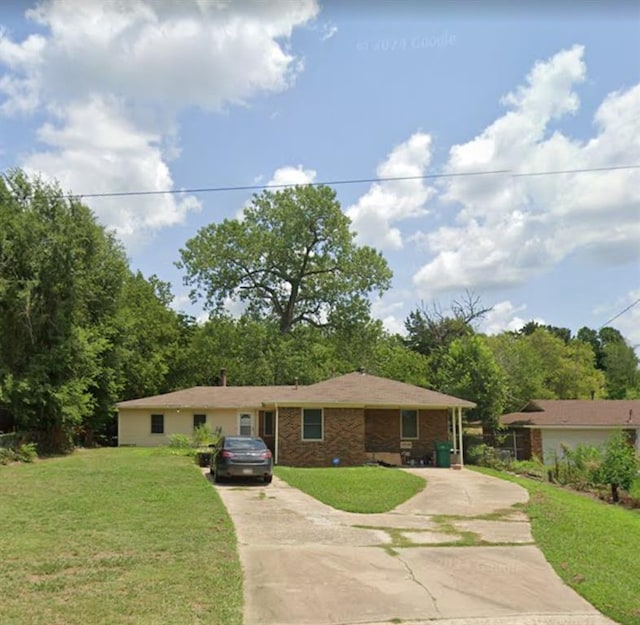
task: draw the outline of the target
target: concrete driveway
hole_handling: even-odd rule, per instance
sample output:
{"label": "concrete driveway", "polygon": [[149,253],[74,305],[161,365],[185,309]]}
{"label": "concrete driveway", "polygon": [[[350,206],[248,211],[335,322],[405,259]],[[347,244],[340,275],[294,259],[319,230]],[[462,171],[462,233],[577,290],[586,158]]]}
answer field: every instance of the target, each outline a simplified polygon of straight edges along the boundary
{"label": "concrete driveway", "polygon": [[389,513],[368,515],[338,512],[274,477],[271,486],[245,484],[215,485],[235,524],[245,581],[244,625],[376,625],[409,620],[414,625],[439,623],[449,625],[600,625],[613,624],[561,581],[532,541],[528,519],[513,505],[527,501],[527,492],[519,486],[467,470],[427,469],[406,469],[427,478],[428,486],[424,491]]}

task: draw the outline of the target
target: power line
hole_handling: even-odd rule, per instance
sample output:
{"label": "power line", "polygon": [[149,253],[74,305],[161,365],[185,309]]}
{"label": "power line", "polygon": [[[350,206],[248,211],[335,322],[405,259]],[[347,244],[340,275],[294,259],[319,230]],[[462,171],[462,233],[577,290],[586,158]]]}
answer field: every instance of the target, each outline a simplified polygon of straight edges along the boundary
{"label": "power line", "polygon": [[639,303],[640,303],[640,298],[639,298],[633,302],[617,314],[608,320],[597,329],[599,330],[603,328],[613,321],[615,320],[634,307]]}
{"label": "power line", "polygon": [[[278,189],[299,186],[301,183],[283,183],[275,184],[229,186],[181,189],[143,191],[115,192],[80,194],[70,194],[74,197],[80,197],[84,198],[95,197],[131,196],[144,195],[149,195],[195,193],[262,190],[269,189]],[[488,175],[509,173],[509,170],[493,170],[495,171],[472,172],[441,174],[433,174],[414,176],[382,177],[374,178],[348,179],[302,183],[302,186],[320,186],[325,185],[329,186],[394,181],[421,180],[419,179]]]}
{"label": "power line", "polygon": [[[513,171],[508,169],[471,172],[427,174],[412,176],[381,177],[331,180],[327,181],[303,183],[303,186],[334,186],[352,184],[368,184],[384,182],[403,181],[497,175],[509,175],[513,177],[527,177],[611,171],[635,169],[640,169],[640,164],[592,168],[572,169],[514,173]],[[223,192],[234,191],[255,191],[271,189],[279,189],[299,186],[294,183],[275,184],[227,186],[161,190],[146,190],[94,193],[78,193],[68,194],[67,197],[82,198],[119,197],[188,194]]]}

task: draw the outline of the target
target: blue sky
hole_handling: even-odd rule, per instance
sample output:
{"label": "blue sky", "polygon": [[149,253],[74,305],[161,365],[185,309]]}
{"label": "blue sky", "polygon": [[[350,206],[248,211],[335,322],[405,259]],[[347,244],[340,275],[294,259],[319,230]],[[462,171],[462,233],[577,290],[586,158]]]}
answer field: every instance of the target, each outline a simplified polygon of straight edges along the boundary
{"label": "blue sky", "polygon": [[[133,1],[128,3],[63,1],[28,3],[9,0],[0,11],[0,171],[17,166],[59,181],[64,190],[80,193],[161,190],[504,170],[521,173],[640,165],[640,9],[630,2],[525,3],[517,10],[504,3],[424,3],[296,2]],[[530,319],[572,328],[598,327],[640,297],[640,168],[602,172],[524,177],[501,175],[388,182],[337,186],[338,197],[360,241],[381,249],[394,271],[393,290],[373,302],[373,311],[391,331],[400,331],[410,309],[436,300],[444,307],[468,288],[494,308],[481,329],[491,332],[517,328]],[[176,307],[198,315],[201,308],[191,305],[176,266],[180,247],[204,225],[238,215],[251,193],[229,192],[86,200],[104,224],[117,230],[134,268],[172,282]],[[633,344],[640,344],[639,304],[613,322]]]}

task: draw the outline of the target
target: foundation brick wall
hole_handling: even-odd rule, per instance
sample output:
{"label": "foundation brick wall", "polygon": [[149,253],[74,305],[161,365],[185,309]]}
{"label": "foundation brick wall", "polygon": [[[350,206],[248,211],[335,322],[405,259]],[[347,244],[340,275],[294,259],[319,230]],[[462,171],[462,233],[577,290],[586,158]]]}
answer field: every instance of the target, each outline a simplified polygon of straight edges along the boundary
{"label": "foundation brick wall", "polygon": [[325,408],[323,412],[324,418],[324,441],[302,441],[302,434],[301,408],[280,408],[278,420],[278,461],[280,465],[307,467],[330,467],[334,458],[340,458],[340,466],[361,465],[365,459],[364,409]]}
{"label": "foundation brick wall", "polygon": [[[366,451],[371,453],[382,452],[400,453],[400,409],[368,409],[365,413],[365,439]],[[430,458],[434,450],[434,442],[448,440],[448,410],[420,410],[418,416],[418,430],[419,438],[411,440],[412,446],[410,453],[412,458],[419,459],[426,456]]]}

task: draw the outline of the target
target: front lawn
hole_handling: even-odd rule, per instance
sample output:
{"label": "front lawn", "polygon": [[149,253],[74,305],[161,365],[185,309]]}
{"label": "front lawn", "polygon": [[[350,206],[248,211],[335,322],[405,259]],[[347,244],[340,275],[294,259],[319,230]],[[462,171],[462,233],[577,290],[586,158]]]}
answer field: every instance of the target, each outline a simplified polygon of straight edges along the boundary
{"label": "front lawn", "polygon": [[526,510],[531,520],[533,537],[549,562],[564,581],[607,616],[624,625],[640,625],[640,512],[614,506],[556,486],[510,475],[489,469],[472,467],[476,470],[518,483],[529,491],[530,497]]}
{"label": "front lawn", "polygon": [[121,448],[79,451],[70,456],[20,465],[0,466],[0,504],[2,527],[0,537],[1,621],[3,625],[147,625],[165,623],[178,624],[240,625],[242,618],[242,574],[238,560],[234,528],[215,490],[208,484],[190,458],[170,455],[165,451]]}
{"label": "front lawn", "polygon": [[390,511],[425,488],[426,484],[424,479],[400,470],[379,467],[321,468],[296,468],[280,466],[274,468],[275,474],[292,486],[301,490],[328,505],[347,512],[368,513],[378,513]]}

